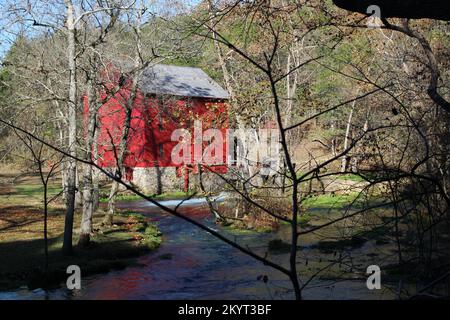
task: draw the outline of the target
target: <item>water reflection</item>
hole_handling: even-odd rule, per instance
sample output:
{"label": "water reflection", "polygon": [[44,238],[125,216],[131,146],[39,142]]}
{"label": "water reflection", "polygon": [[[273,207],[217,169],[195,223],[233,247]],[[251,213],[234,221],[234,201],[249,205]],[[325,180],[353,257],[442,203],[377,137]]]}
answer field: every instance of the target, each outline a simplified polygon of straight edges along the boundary
{"label": "water reflection", "polygon": [[[0,299],[172,299],[292,299],[293,295],[290,284],[285,276],[243,254],[218,240],[209,234],[178,218],[174,217],[145,201],[136,201],[119,204],[119,207],[145,214],[158,225],[163,234],[163,244],[156,251],[140,258],[137,265],[121,270],[82,278],[82,290],[73,292],[63,288],[49,291],[37,290],[31,291],[23,289],[12,292],[0,293]],[[305,298],[314,299],[377,299],[390,297],[384,291],[368,291],[364,280],[339,282],[316,280],[304,293]],[[284,231],[282,227],[277,234],[255,233],[228,236],[264,255],[267,250],[268,241],[276,237],[282,237]],[[192,200],[182,205],[181,212],[201,221],[215,229],[220,229],[214,222],[203,200]],[[287,264],[287,254],[272,255],[270,259]],[[268,284],[257,280],[258,275],[267,275],[269,279]],[[179,202],[173,201],[165,205],[176,206]]]}

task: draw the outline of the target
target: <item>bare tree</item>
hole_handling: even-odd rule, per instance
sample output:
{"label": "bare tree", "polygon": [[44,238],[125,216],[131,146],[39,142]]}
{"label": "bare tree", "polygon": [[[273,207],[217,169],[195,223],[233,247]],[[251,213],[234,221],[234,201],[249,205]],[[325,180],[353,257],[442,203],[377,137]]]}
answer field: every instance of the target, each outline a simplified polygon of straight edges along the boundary
{"label": "bare tree", "polygon": [[[281,187],[275,183],[262,185],[255,182],[260,168],[251,167],[248,174],[235,173],[240,184],[235,184],[229,177],[215,173],[246,205],[246,209],[258,211],[274,220],[288,223],[290,231],[289,256],[287,263],[275,263],[270,257],[259,254],[178,211],[179,207],[170,209],[138,190],[123,178],[123,164],[127,149],[126,145],[132,111],[138,89],[139,73],[146,64],[140,48],[139,25],[135,31],[137,45],[134,68],[135,73],[130,75],[130,95],[123,99],[123,108],[126,115],[118,148],[114,145],[116,166],[112,171],[99,166],[91,155],[81,157],[55,145],[17,125],[1,119],[1,123],[18,131],[71,159],[86,166],[88,172],[92,166],[114,181],[110,199],[114,209],[114,196],[119,186],[131,191],[171,214],[189,222],[253,258],[281,272],[289,278],[296,298],[301,299],[305,288],[321,273],[336,265],[344,265],[353,270],[358,268],[346,255],[336,255],[314,273],[302,276],[302,267],[309,260],[299,257],[301,238],[334,227],[339,229],[341,239],[347,240],[355,235],[365,234],[367,230],[355,233],[356,226],[371,227],[393,226],[399,264],[407,261],[405,246],[401,243],[402,231],[415,228],[418,239],[410,245],[417,246],[419,258],[430,265],[435,252],[436,226],[446,221],[446,211],[450,202],[448,194],[448,151],[442,142],[448,137],[448,119],[439,120],[427,103],[415,98],[419,86],[408,86],[408,82],[415,83],[409,78],[403,78],[389,56],[391,48],[381,44],[384,61],[375,63],[372,72],[361,66],[367,62],[367,58],[345,60],[335,52],[342,43],[356,36],[354,29],[343,29],[342,17],[334,16],[321,1],[288,3],[284,1],[259,1],[247,3],[225,1],[214,9],[210,1],[206,14],[193,15],[194,20],[188,31],[203,40],[211,40],[228,86],[232,87],[231,63],[226,65],[221,48],[227,48],[233,54],[236,64],[242,69],[239,80],[264,86],[264,90],[258,91],[258,102],[251,105],[255,109],[263,107],[268,119],[274,120],[279,131],[282,158],[286,168],[276,173],[283,178],[284,197],[274,207],[270,201],[275,201],[272,193]],[[364,163],[367,168],[356,174],[364,182],[352,203],[325,222],[315,225],[302,226],[301,221],[308,214],[305,204],[309,198],[325,192],[325,183],[332,183],[342,177],[342,159],[357,151],[363,152],[368,159]],[[293,130],[304,131],[310,123],[331,115],[349,105],[351,109],[349,120],[345,111],[339,120],[352,126],[352,136],[342,148],[324,156],[317,156],[309,151],[308,167],[300,165],[294,149],[296,142],[289,139]],[[351,88],[357,87],[357,95],[354,90],[333,91],[334,99],[316,98],[317,110],[307,113],[295,94],[297,82],[289,78],[305,74],[310,74],[311,70],[326,71],[343,80]],[[301,56],[290,52],[294,45],[300,45],[304,41],[314,43]],[[385,195],[380,203],[361,203],[361,199],[384,191]],[[246,25],[243,37],[228,34],[234,25]],[[369,125],[369,111],[356,109],[357,105],[376,103],[377,108],[370,108],[372,120]],[[92,195],[89,178],[87,173],[86,205],[90,205]],[[383,222],[376,211],[390,206],[395,209],[382,216],[389,222]],[[253,35],[255,43],[264,43],[258,48],[247,45]],[[255,115],[249,117],[252,123],[263,121]],[[307,20],[302,13],[309,10],[314,13]],[[324,58],[331,56],[338,62],[334,65]],[[417,226],[407,220],[412,214]],[[269,201],[264,201],[264,193],[271,195]],[[291,14],[298,19],[294,23],[289,19]],[[354,209],[353,204],[360,204],[362,208]],[[380,31],[375,31],[367,37],[372,37]],[[92,141],[86,147],[90,153]],[[87,218],[92,209],[86,208]],[[402,66],[408,70],[408,61]],[[404,48],[411,44],[405,41]],[[430,123],[437,124],[435,129]]]}
{"label": "bare tree", "polygon": [[31,158],[39,176],[43,189],[43,197],[42,201],[43,203],[44,225],[43,232],[45,261],[44,268],[44,272],[47,273],[49,264],[48,243],[48,207],[50,203],[59,197],[62,193],[59,193],[53,196],[49,196],[49,186],[50,180],[54,178],[58,173],[62,158],[62,157],[57,158],[53,153],[49,152],[49,150],[44,144],[31,139],[29,135],[25,135],[14,130],[19,139],[26,146],[31,154]]}

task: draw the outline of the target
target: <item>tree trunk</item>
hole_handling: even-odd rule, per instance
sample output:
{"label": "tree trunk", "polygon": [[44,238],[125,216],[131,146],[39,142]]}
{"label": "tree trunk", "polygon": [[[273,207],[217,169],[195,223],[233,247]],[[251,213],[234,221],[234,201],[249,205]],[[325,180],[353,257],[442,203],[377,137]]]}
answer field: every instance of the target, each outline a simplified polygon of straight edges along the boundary
{"label": "tree trunk", "polygon": [[84,247],[88,246],[90,242],[90,236],[92,232],[93,203],[93,195],[92,172],[92,167],[89,165],[84,165],[83,180],[83,209],[79,240],[78,243],[79,246]]}
{"label": "tree trunk", "polygon": [[[117,154],[116,164],[117,166],[116,171],[116,175],[124,176],[123,163],[126,152],[127,146],[127,142],[130,129],[131,119],[132,110],[136,93],[137,79],[135,83],[130,99],[129,98],[124,107],[125,109],[125,118],[121,138]],[[115,197],[118,191],[119,185],[117,181],[113,181],[110,193],[108,200],[108,209],[103,220],[103,224],[107,226],[111,226],[113,222],[113,216],[115,212]]]}
{"label": "tree trunk", "polygon": [[[356,104],[356,100],[354,100],[351,108],[347,122],[345,135],[344,142],[344,146],[343,151],[347,150],[349,145],[352,120],[354,109]],[[349,159],[349,155],[345,154],[342,158],[341,172],[346,172],[347,170]],[[356,95],[357,97],[359,93],[359,89]]]}
{"label": "tree trunk", "polygon": [[[67,166],[66,161],[62,161],[61,164],[61,178],[62,196],[62,200],[66,201],[67,199]],[[56,123],[58,130],[59,138],[62,148],[63,146],[63,149],[67,142],[66,138],[66,122],[63,120],[61,120],[56,122]],[[55,104],[54,102],[55,108],[59,108],[59,104],[57,101]]]}
{"label": "tree trunk", "polygon": [[[48,270],[48,186],[46,182],[43,183],[44,191],[44,240],[45,260],[45,274],[47,274]],[[42,167],[39,168],[42,180],[43,182],[44,180],[42,174]]]}
{"label": "tree trunk", "polygon": [[[123,164],[126,154],[128,137],[130,129],[132,112],[137,94],[138,85],[138,81],[141,76],[145,66],[141,60],[141,29],[140,31],[141,16],[138,11],[137,22],[135,28],[135,34],[136,38],[135,61],[134,65],[135,71],[138,70],[137,74],[135,74],[131,84],[130,95],[126,100],[123,106],[125,111],[125,118],[120,141],[116,162],[117,167],[116,171],[116,175],[120,174],[124,176]],[[113,216],[115,212],[115,196],[118,190],[119,184],[115,181],[113,181],[110,194],[108,201],[108,210],[103,220],[103,224],[110,226],[113,222]]]}
{"label": "tree trunk", "polygon": [[67,162],[65,161],[64,160],[61,164],[61,178],[62,196],[62,200],[67,201],[67,186],[68,188],[67,179]]}
{"label": "tree trunk", "polygon": [[[99,188],[99,171],[95,168],[93,168],[93,210],[94,212],[98,210],[99,206],[100,189]],[[94,137],[93,156],[94,157],[93,161],[97,164],[98,158],[98,149],[99,131],[100,133],[98,126],[95,131]]]}
{"label": "tree trunk", "polygon": [[[75,158],[76,155],[76,137],[77,133],[76,122],[77,94],[76,71],[75,33],[74,16],[74,8],[71,0],[65,0],[67,11],[67,19],[66,23],[67,28],[68,48],[67,46],[69,74],[69,90],[68,113],[68,153]],[[73,224],[75,205],[76,183],[76,161],[72,158],[67,159],[67,187],[66,212],[64,233],[63,248],[63,253],[70,256],[73,252],[72,242],[73,228]]]}
{"label": "tree trunk", "polygon": [[107,226],[111,226],[113,223],[113,218],[115,211],[115,197],[117,193],[119,185],[116,181],[113,181],[111,188],[110,193],[108,200],[108,208],[103,220],[103,224]]}
{"label": "tree trunk", "polygon": [[80,173],[80,169],[77,165],[76,167],[75,174],[76,179],[75,180],[75,191],[76,189],[75,196],[75,208],[82,206],[82,193],[78,191],[80,190],[80,179],[82,179],[82,173]]}
{"label": "tree trunk", "polygon": [[[223,55],[222,49],[217,39],[218,35],[214,30],[213,32],[213,37],[214,41],[213,41],[216,49],[218,58],[223,74],[225,86],[230,96],[230,101],[233,101],[234,97],[234,94],[233,89],[231,83],[231,79],[225,59]],[[213,18],[214,13],[215,15],[215,10],[213,4],[211,0],[208,1],[209,9],[212,14],[211,18]]]}
{"label": "tree trunk", "polygon": [[[93,169],[91,165],[85,163],[83,173],[83,203],[82,218],[78,245],[82,247],[88,246],[90,242],[90,236],[92,232],[92,220],[94,209],[94,199],[93,176]],[[85,152],[85,161],[92,161],[93,157],[92,153],[94,140],[97,112],[95,94],[94,88],[92,86],[92,80],[89,80],[87,85],[88,89],[88,123],[86,135]],[[94,75],[92,73],[90,79],[92,79]]]}

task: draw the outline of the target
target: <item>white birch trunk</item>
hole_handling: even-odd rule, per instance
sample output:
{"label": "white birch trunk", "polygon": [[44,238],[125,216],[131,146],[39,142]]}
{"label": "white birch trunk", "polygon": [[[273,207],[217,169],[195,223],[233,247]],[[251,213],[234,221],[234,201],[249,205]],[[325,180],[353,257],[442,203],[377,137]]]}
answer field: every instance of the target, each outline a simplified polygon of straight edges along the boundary
{"label": "white birch trunk", "polygon": [[[67,10],[66,14],[67,14],[66,26],[67,30],[67,53],[69,73],[69,85],[68,118],[68,153],[75,158],[76,155],[76,147],[77,127],[76,120],[77,98],[76,67],[76,51],[75,40],[76,34],[74,16],[74,8],[71,0],[65,0]],[[66,204],[67,208],[66,212],[64,233],[63,252],[67,255],[71,255],[73,251],[72,243],[73,227],[73,222],[75,206],[76,182],[76,161],[72,158],[67,159],[67,195]]]}

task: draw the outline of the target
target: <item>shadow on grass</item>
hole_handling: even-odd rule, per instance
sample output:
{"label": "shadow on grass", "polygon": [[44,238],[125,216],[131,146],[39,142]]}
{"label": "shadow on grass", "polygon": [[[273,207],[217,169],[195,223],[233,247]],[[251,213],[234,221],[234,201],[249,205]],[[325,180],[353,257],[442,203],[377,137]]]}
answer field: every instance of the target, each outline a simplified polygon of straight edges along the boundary
{"label": "shadow on grass", "polygon": [[42,213],[40,209],[30,206],[21,205],[15,206],[2,207],[0,211],[0,232],[5,232],[15,228],[23,227],[31,224],[40,222],[42,219]]}
{"label": "shadow on grass", "polygon": [[[48,246],[49,250],[48,271],[45,270],[44,240],[39,239],[5,242],[0,242],[0,255],[2,262],[0,266],[0,290],[11,290],[25,285],[30,289],[59,287],[69,276],[66,272],[68,265],[79,265],[82,276],[119,269],[135,264],[135,258],[152,250],[159,246],[161,239],[159,231],[152,225],[148,225],[140,220],[138,224],[123,223],[121,227],[107,230],[109,232],[94,235],[92,244],[86,248],[74,247],[74,254],[70,256],[64,256],[61,249],[63,240],[62,235],[49,239]],[[74,243],[78,240],[74,238]]]}

